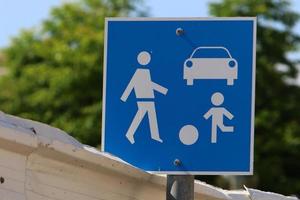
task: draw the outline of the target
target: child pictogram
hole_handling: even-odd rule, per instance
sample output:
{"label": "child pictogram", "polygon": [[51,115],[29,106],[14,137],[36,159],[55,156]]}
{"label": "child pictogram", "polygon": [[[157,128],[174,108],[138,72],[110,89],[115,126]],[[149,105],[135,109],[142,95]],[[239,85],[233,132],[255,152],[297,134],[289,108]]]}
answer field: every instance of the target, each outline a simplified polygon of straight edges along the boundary
{"label": "child pictogram", "polygon": [[204,118],[207,119],[211,117],[212,118],[211,135],[211,143],[216,143],[217,141],[217,131],[218,127],[222,132],[232,132],[234,131],[234,127],[232,126],[225,126],[223,120],[225,115],[228,119],[232,120],[234,116],[225,108],[223,107],[217,107],[222,105],[224,101],[224,97],[222,93],[218,92],[217,92],[212,95],[211,100],[212,104],[216,107],[212,107],[206,114],[205,112]]}

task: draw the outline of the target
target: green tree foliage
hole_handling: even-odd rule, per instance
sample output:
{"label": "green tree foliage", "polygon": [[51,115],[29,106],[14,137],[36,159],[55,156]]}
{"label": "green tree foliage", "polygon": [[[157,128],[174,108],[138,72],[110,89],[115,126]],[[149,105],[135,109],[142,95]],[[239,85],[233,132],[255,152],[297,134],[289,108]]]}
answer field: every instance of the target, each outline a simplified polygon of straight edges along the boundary
{"label": "green tree foliage", "polygon": [[286,194],[300,194],[300,107],[299,103],[300,97],[300,90],[299,85],[293,84],[297,75],[296,62],[288,59],[288,53],[296,50],[300,42],[300,38],[291,30],[299,19],[299,15],[291,10],[289,1],[283,0],[223,0],[222,2],[210,4],[210,11],[212,15],[219,16],[257,16],[258,21],[257,26],[257,59],[256,64],[257,68],[256,79],[256,108],[255,131],[255,176],[246,178],[246,182],[251,182],[253,187],[257,187],[264,190],[269,190]]}
{"label": "green tree foliage", "polygon": [[4,62],[4,56],[0,51],[0,65],[1,67]]}
{"label": "green tree foliage", "polygon": [[104,18],[111,16],[122,16],[134,13],[136,1],[132,0],[82,0],[80,1],[65,4],[52,10],[51,15],[37,30],[28,30],[24,31],[17,37],[13,39],[11,44],[4,52],[7,62],[5,63],[10,71],[9,75],[1,78],[0,109],[8,113],[35,120],[44,122],[63,129],[82,142],[88,144],[95,146],[99,145],[100,141],[101,107],[102,85],[102,74]]}

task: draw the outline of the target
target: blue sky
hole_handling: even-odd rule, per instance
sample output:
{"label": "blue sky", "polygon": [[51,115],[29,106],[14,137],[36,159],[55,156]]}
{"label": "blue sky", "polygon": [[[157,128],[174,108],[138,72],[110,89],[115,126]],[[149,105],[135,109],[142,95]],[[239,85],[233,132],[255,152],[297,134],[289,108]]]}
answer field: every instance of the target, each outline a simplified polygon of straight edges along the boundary
{"label": "blue sky", "polygon": [[45,19],[49,13],[49,9],[53,6],[61,4],[61,0],[24,0],[26,1],[20,0],[0,0],[0,48],[8,44],[11,37],[17,35],[20,29],[28,28],[39,25],[42,19]]}
{"label": "blue sky", "polygon": [[[18,34],[19,30],[34,27],[38,27],[41,21],[46,18],[49,14],[51,7],[59,5],[63,2],[71,0],[25,0],[27,1],[19,0],[0,0],[0,48],[8,45],[10,38]],[[144,0],[145,4],[149,7],[151,11],[151,15],[155,17],[201,17],[208,16],[208,3],[213,0],[187,0],[183,1],[177,0]],[[294,9],[298,9],[300,11],[300,0],[292,0]],[[295,30],[295,31],[300,34],[300,22]]]}

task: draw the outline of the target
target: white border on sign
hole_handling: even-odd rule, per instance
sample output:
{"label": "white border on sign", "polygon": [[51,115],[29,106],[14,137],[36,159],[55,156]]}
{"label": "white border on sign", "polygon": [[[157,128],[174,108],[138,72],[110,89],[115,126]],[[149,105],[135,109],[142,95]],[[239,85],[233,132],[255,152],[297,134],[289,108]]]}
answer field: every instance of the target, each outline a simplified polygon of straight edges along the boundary
{"label": "white border on sign", "polygon": [[250,152],[251,150],[250,159],[250,170],[249,175],[253,175],[254,169],[253,164],[254,166],[254,134],[255,116],[255,96],[256,78],[256,50],[257,24],[257,18],[255,17],[253,21],[253,51],[252,76],[252,106],[251,110],[252,114],[251,119],[251,147]]}
{"label": "white border on sign", "polygon": [[108,36],[107,32],[108,28],[108,20],[109,19],[105,18],[105,24],[104,29],[105,27],[104,36],[104,47],[103,52],[104,50],[103,65],[103,83],[102,94],[103,92],[102,99],[102,123],[101,140],[101,149],[104,153],[105,149],[105,122],[106,104],[106,82],[107,66],[106,68],[107,62],[107,42]]}
{"label": "white border on sign", "polygon": [[192,17],[180,18],[174,17],[170,18],[166,17],[109,17],[105,18],[105,20],[106,22],[111,21],[246,21],[251,20],[256,21],[256,17]]}
{"label": "white border on sign", "polygon": [[105,126],[106,88],[107,63],[108,29],[108,22],[111,21],[249,21],[253,21],[253,45],[252,76],[252,90],[251,125],[251,130],[250,153],[250,167],[249,171],[224,171],[226,172],[220,171],[149,171],[147,172],[158,174],[163,174],[186,175],[253,175],[254,151],[254,131],[255,109],[255,98],[256,64],[256,43],[257,21],[257,17],[210,17],[188,18],[152,18],[140,17],[134,18],[111,17],[105,18],[104,45],[103,70],[103,85],[102,108],[102,133],[101,150],[105,152]]}

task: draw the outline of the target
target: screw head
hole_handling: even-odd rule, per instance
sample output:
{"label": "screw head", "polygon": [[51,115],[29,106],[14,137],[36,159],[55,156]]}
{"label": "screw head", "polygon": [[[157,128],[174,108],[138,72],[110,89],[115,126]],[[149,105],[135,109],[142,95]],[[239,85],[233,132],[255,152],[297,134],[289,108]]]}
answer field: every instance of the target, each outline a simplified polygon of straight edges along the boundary
{"label": "screw head", "polygon": [[181,161],[179,159],[175,159],[174,161],[174,165],[177,166],[181,165]]}
{"label": "screw head", "polygon": [[0,183],[3,184],[5,180],[3,177],[0,177]]}
{"label": "screw head", "polygon": [[176,31],[176,35],[179,36],[180,36],[184,34],[184,30],[181,28],[177,28]]}

